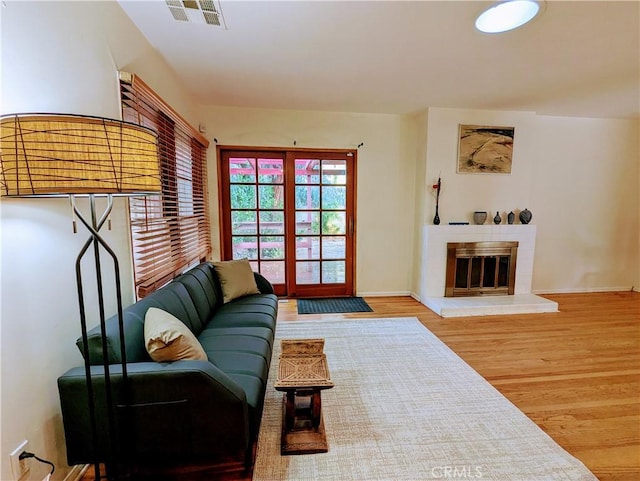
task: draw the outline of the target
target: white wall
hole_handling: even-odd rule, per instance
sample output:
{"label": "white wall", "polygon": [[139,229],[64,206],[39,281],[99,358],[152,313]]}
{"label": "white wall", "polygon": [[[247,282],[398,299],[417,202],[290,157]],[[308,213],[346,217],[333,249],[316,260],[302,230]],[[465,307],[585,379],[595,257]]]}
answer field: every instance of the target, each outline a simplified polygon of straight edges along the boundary
{"label": "white wall", "polygon": [[536,161],[532,171],[532,210],[538,227],[537,256],[534,274],[534,289],[546,292],[571,292],[609,290],[627,290],[634,286],[638,277],[640,214],[638,207],[640,154],[639,123],[635,121],[607,119],[571,118],[539,116],[536,120]]}
{"label": "white wall", "polygon": [[[428,114],[426,185],[430,188],[441,175],[442,187],[440,197],[440,216],[442,225],[455,220],[472,222],[473,211],[488,211],[488,221],[499,211],[503,217],[509,212],[527,208],[531,209],[531,168],[534,163],[536,135],[532,126],[536,115],[529,112],[490,111],[430,108]],[[458,150],[458,124],[509,126],[515,126],[512,174],[456,174]],[[429,206],[426,211],[426,221],[431,224],[436,199],[429,195]]]}
{"label": "white wall", "polygon": [[[12,480],[7,454],[24,439],[28,439],[30,451],[56,464],[55,480],[62,480],[69,471],[66,462],[56,379],[70,367],[83,364],[74,342],[80,333],[74,265],[76,256],[86,238],[81,227],[77,235],[72,235],[69,202],[63,199],[4,199],[0,200],[1,230],[1,393],[2,422],[1,429],[0,480]],[[35,112],[77,113],[115,118],[120,118],[117,70],[122,69],[139,74],[183,115],[197,125],[188,94],[178,83],[175,75],[154,51],[115,2],[7,2],[1,11],[2,47],[2,113]],[[126,205],[124,200],[118,199],[113,217],[113,231],[104,234],[118,255],[121,264],[125,306],[133,301],[133,292]],[[107,315],[114,314],[113,281],[106,283]],[[48,472],[46,467],[31,460],[32,479],[43,479],[38,473]],[[88,305],[94,305],[95,294],[88,288]],[[87,265],[86,279],[92,280],[91,265]],[[93,326],[98,318],[94,311],[89,322]]]}
{"label": "white wall", "polygon": [[[538,224],[533,283],[533,292],[575,292],[628,289],[635,284],[638,275],[639,249],[638,171],[639,167],[638,122],[629,120],[565,118],[538,116],[534,113],[430,108],[428,112],[425,196],[428,202],[423,222],[431,224],[435,200],[427,192],[440,173],[443,185],[440,200],[440,216],[443,224],[452,221],[472,221],[473,210],[487,210],[489,223],[498,210],[503,218],[512,209],[517,216],[520,209],[528,208],[533,214],[532,222]],[[512,174],[456,174],[458,124],[515,126]]]}
{"label": "white wall", "polygon": [[428,110],[416,113],[411,117],[412,127],[415,132],[415,175],[414,200],[415,206],[413,224],[414,222],[414,238],[412,278],[412,296],[419,298],[419,288],[421,281],[421,273],[419,264],[422,258],[423,236],[422,226],[426,223],[431,223],[435,214],[435,200],[433,186],[434,182],[428,178],[426,173],[428,118]]}
{"label": "white wall", "polygon": [[[292,148],[295,141],[298,148],[356,148],[362,141],[365,145],[357,151],[357,258],[356,287],[358,294],[406,294],[410,291],[412,271],[415,153],[415,143],[411,118],[391,115],[288,111],[207,106],[202,108],[201,116],[206,126],[209,139],[217,138],[220,145],[266,146]],[[209,169],[212,224],[218,225],[217,184],[217,166],[214,149],[209,149]],[[214,257],[219,257],[219,233],[214,226]]]}

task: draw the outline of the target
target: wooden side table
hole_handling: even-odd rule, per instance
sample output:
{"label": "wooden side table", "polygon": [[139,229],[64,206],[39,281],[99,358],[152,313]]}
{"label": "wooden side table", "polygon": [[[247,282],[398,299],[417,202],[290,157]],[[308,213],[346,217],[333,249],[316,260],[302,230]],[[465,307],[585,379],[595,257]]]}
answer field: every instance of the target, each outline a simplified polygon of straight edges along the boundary
{"label": "wooden side table", "polygon": [[274,385],[275,389],[284,392],[283,407],[283,418],[281,444],[281,454],[285,455],[294,454],[306,454],[328,452],[328,447],[322,414],[321,391],[335,386],[330,378],[326,357],[323,351],[324,339],[286,339],[281,341],[282,350],[279,361],[278,377]]}

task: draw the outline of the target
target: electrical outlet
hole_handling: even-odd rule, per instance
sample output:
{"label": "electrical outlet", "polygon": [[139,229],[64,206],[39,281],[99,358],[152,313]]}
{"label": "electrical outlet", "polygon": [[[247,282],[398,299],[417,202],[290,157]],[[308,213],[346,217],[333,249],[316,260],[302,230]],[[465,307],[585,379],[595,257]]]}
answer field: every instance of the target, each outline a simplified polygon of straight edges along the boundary
{"label": "electrical outlet", "polygon": [[19,459],[20,454],[26,451],[28,445],[28,441],[24,440],[10,454],[11,467],[14,481],[19,481],[27,475],[29,471],[29,466],[27,458],[23,459]]}

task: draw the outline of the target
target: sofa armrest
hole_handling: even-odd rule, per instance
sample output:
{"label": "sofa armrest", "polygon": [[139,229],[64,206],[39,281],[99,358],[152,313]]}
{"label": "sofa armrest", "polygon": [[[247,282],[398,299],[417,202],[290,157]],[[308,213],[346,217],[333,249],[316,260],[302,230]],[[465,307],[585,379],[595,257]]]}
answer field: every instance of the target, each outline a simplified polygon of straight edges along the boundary
{"label": "sofa armrest", "polygon": [[255,278],[256,284],[261,294],[274,294],[274,290],[272,285],[265,277],[258,273],[254,271],[253,273]]}
{"label": "sofa armrest", "polygon": [[[142,362],[127,364],[131,407],[126,408],[120,365],[111,365],[110,369],[118,435],[118,444],[141,459],[161,459],[165,457],[188,460],[205,459],[224,453],[235,452],[241,453],[247,448],[250,438],[249,414],[244,390],[225,374],[208,361],[179,361],[171,363]],[[67,460],[70,465],[95,462],[92,452],[91,431],[88,410],[87,386],[84,368],[78,367],[70,370],[58,379],[58,383],[67,448]],[[92,380],[96,402],[96,415],[99,435],[98,460],[104,461],[108,453],[108,429],[103,366],[91,366]]]}

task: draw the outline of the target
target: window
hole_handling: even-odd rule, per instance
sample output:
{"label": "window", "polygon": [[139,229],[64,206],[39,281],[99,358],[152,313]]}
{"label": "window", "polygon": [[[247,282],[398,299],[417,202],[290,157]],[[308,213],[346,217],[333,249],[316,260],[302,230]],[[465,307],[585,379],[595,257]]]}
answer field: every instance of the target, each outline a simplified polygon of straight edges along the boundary
{"label": "window", "polygon": [[206,150],[209,143],[136,75],[120,72],[120,80],[123,120],[152,128],[158,133],[159,148],[162,170],[162,196],[132,197],[129,202],[136,292],[139,299],[163,285],[192,265],[205,260],[211,251],[211,239],[207,205]]}

